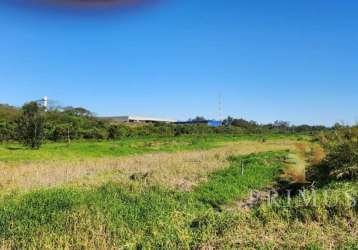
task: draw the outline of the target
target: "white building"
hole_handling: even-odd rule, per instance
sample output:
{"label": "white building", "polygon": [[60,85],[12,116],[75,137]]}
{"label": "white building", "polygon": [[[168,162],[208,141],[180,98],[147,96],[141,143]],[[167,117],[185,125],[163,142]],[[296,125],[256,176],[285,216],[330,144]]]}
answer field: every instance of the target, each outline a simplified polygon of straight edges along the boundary
{"label": "white building", "polygon": [[172,119],[158,118],[151,117],[133,116],[119,116],[117,117],[106,117],[106,119],[110,119],[111,120],[120,122],[137,123],[174,123],[178,121]]}

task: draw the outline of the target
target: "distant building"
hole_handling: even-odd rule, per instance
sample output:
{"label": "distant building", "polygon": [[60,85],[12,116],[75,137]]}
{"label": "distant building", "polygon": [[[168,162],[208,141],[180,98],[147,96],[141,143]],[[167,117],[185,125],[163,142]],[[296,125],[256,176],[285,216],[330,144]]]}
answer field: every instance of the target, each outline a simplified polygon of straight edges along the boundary
{"label": "distant building", "polygon": [[187,121],[181,122],[183,121],[176,122],[176,124],[189,125],[197,124],[206,125],[212,127],[219,127],[223,125],[223,123],[222,121],[214,120],[190,120],[192,121]]}
{"label": "distant building", "polygon": [[208,120],[207,123],[208,121],[207,125],[213,127],[219,127],[223,126],[223,122],[222,121],[214,120]]}
{"label": "distant building", "polygon": [[134,116],[114,116],[112,117],[101,117],[104,119],[109,120],[114,122],[133,123],[171,123],[175,124],[188,125],[199,124],[206,125],[212,127],[219,127],[223,125],[223,122],[218,120],[196,120],[182,121],[178,121],[173,119],[159,118],[150,117]]}
{"label": "distant building", "polygon": [[119,116],[117,117],[105,117],[105,119],[111,120],[113,121],[131,123],[174,123],[178,121],[172,119],[158,118],[150,117],[132,116]]}

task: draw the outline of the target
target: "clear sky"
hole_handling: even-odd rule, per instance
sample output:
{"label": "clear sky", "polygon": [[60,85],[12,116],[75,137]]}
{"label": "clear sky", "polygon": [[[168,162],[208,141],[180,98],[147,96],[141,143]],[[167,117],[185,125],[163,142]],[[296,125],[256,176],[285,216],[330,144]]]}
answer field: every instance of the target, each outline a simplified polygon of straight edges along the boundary
{"label": "clear sky", "polygon": [[0,102],[17,105],[46,95],[64,105],[83,106],[100,115],[146,115],[182,119],[202,115],[212,119],[219,116],[219,95],[223,100],[223,114],[264,122],[287,120],[294,123],[325,124],[330,125],[338,121],[353,123],[358,120],[358,2],[354,0],[204,0],[162,0],[156,4],[124,11],[105,11],[52,10],[37,7],[23,8],[13,5],[0,4]]}

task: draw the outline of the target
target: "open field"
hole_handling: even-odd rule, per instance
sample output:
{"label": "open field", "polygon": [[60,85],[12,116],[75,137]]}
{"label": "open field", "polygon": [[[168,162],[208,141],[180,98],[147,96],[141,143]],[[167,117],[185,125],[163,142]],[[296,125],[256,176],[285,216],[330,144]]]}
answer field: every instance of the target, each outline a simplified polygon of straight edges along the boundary
{"label": "open field", "polygon": [[[15,160],[2,163],[0,179],[0,184],[2,188],[2,193],[12,191],[25,191],[40,187],[51,187],[67,183],[82,185],[86,183],[101,183],[121,179],[126,179],[134,175],[146,175],[146,182],[159,185],[187,190],[197,183],[206,179],[207,174],[220,169],[225,168],[229,165],[228,158],[234,155],[244,155],[267,151],[275,151],[290,150],[294,152],[300,149],[296,145],[307,145],[303,141],[299,144],[293,141],[277,139],[263,143],[254,139],[250,140],[226,138],[206,139],[191,139],[199,141],[193,145],[186,139],[177,141],[161,140],[157,141],[149,140],[140,141],[136,140],[126,146],[133,149],[133,144],[142,146],[122,157],[107,156],[107,150],[99,151],[95,157],[91,156],[92,150],[89,150],[89,158],[83,158],[90,143],[79,143],[73,147],[82,148],[77,160],[74,151],[72,157],[68,157],[63,160],[52,151],[53,144],[38,151],[26,152],[34,159],[29,161]],[[55,155],[52,160],[37,160],[37,156],[42,154]],[[118,142],[112,143],[94,143],[93,147],[109,147],[113,144],[121,144]],[[160,151],[162,146],[164,152],[143,153],[145,151]],[[303,176],[304,171],[301,167],[299,175]],[[168,153],[175,145],[175,151]],[[23,153],[18,151],[18,156]],[[166,149],[164,145],[170,145]],[[99,157],[102,152],[103,157]]]}
{"label": "open field", "polygon": [[201,136],[160,137],[129,138],[115,141],[75,141],[70,144],[62,143],[47,143],[39,150],[29,150],[21,145],[12,143],[8,143],[0,144],[0,164],[6,163],[7,165],[19,162],[27,162],[42,161],[91,159],[96,158],[124,156],[158,152],[172,152],[208,149],[217,147],[227,142],[240,141],[250,141],[300,139],[302,140],[310,138],[303,135],[298,136],[292,135],[285,136],[281,135],[242,135],[238,136],[218,135],[205,135]]}
{"label": "open field", "polygon": [[0,250],[286,250],[358,250],[358,0],[338,1],[263,1],[225,0],[221,1],[139,0],[0,0],[0,221]]}
{"label": "open field", "polygon": [[[322,157],[320,148],[308,141],[295,138],[270,138],[266,140],[256,137],[221,137],[195,138],[186,137],[173,139],[138,139],[119,142],[97,142],[75,143],[71,145],[49,144],[39,151],[13,150],[2,144],[0,187],[0,249],[149,249],[210,249],[214,248],[279,249],[326,249],[330,248],[355,249],[357,236],[357,222],[356,211],[346,202],[333,200],[329,210],[324,202],[324,188],[319,193],[318,204],[307,204],[301,208],[303,200],[296,196],[291,203],[280,197],[274,205],[258,204],[248,210],[237,206],[251,197],[251,192],[278,188],[278,180],[283,179],[293,182],[304,182],[307,160]],[[334,190],[339,197],[349,192],[351,198],[357,197],[358,183],[348,183],[327,186],[325,190]],[[114,144],[116,149],[109,150]]]}

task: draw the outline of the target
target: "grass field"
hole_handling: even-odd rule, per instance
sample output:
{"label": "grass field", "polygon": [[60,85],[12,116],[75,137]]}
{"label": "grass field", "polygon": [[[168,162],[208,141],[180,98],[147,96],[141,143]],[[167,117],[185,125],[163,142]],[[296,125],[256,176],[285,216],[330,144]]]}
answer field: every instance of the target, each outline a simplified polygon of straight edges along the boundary
{"label": "grass field", "polygon": [[144,138],[129,138],[116,141],[75,141],[70,144],[62,143],[50,143],[44,144],[40,150],[28,150],[21,145],[8,143],[4,144],[0,144],[0,163],[5,163],[10,164],[15,162],[34,161],[72,160],[81,159],[125,156],[139,154],[158,152],[173,152],[191,150],[210,149],[221,145],[226,142],[239,141],[252,141],[273,140],[286,139],[290,138],[295,139],[307,139],[307,136],[299,136],[265,135],[261,136],[253,135],[232,136],[220,135],[210,135],[208,136],[191,136],[169,137],[162,137],[154,138],[150,137]]}
{"label": "grass field", "polygon": [[[0,206],[0,249],[210,249],[215,248],[276,249],[357,249],[357,206],[352,206],[352,201],[358,197],[358,184],[350,182],[333,184],[322,188],[316,193],[308,191],[305,197],[279,198],[272,204],[258,204],[251,209],[243,209],[236,204],[251,198],[251,192],[278,188],[278,180],[284,178],[290,181],[300,181],[304,180],[306,159],[320,157],[319,147],[297,137],[269,137],[264,143],[261,137],[196,137],[131,139],[115,142],[76,142],[68,146],[64,144],[48,144],[39,151],[28,151],[16,145],[1,145]],[[317,203],[306,202],[316,195]],[[326,191],[336,194],[325,199]],[[346,199],[335,199],[335,197],[349,197]]]}
{"label": "grass field", "polygon": [[224,137],[220,138],[211,137],[205,138],[180,137],[176,138],[152,138],[130,139],[126,139],[118,141],[104,141],[100,142],[94,141],[75,141],[70,144],[62,143],[50,143],[46,144],[39,150],[28,150],[25,148],[18,144],[9,144],[1,145],[0,150],[0,161],[3,162],[10,163],[22,161],[37,161],[60,160],[89,159],[87,158],[115,157],[156,152],[173,152],[181,150],[207,149],[213,147],[218,143],[229,139]]}

